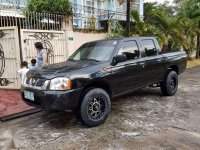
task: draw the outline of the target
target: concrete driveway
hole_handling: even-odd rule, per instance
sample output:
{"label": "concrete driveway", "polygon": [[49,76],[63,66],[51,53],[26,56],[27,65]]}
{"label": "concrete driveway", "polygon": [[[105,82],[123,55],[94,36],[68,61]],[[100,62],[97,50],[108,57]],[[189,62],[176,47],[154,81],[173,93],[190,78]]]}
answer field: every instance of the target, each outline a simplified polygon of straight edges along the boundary
{"label": "concrete driveway", "polygon": [[43,112],[7,122],[0,122],[0,149],[11,149],[30,150],[34,149],[43,150],[49,150],[82,149],[118,149],[155,150],[200,150],[200,67],[186,71],[187,72],[180,76],[180,83],[178,93],[173,97],[164,97],[162,96],[159,88],[152,89],[148,88],[136,91],[132,94],[113,100],[112,105],[112,112],[105,124],[94,128],[87,128],[77,121],[73,112],[59,113],[54,113],[50,114]]}

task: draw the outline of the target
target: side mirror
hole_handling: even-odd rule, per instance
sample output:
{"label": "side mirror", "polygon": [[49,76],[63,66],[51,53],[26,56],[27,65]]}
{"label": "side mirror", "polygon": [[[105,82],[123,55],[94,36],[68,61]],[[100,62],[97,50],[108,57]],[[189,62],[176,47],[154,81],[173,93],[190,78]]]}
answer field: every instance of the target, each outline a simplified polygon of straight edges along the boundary
{"label": "side mirror", "polygon": [[126,57],[126,55],[122,54],[123,55],[118,55],[113,58],[113,63],[111,64],[115,65],[119,63],[124,62],[127,60]]}

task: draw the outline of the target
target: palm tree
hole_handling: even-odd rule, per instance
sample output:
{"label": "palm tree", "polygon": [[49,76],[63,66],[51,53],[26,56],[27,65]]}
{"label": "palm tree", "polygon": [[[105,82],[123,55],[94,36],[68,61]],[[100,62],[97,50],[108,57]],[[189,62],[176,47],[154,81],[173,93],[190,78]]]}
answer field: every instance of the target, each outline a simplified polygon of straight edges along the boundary
{"label": "palm tree", "polygon": [[183,38],[182,34],[179,34],[180,31],[178,29],[174,19],[169,19],[171,18],[166,17],[162,14],[158,13],[161,11],[157,12],[154,12],[148,19],[144,21],[140,20],[139,15],[137,12],[138,11],[132,11],[132,18],[134,19],[135,23],[135,24],[132,28],[132,35],[149,36],[153,36],[157,37],[158,41],[159,41],[160,45],[164,47],[164,46],[168,45],[168,41],[172,38],[172,40],[177,42],[182,40]]}
{"label": "palm tree", "polygon": [[[200,18],[199,20],[200,16],[200,4],[199,0],[191,0],[187,2],[186,9],[188,13],[187,12],[188,17],[194,21],[200,30]],[[196,57],[199,58],[200,56],[200,37],[198,32],[197,37],[197,48]]]}
{"label": "palm tree", "polygon": [[192,20],[183,16],[179,16],[178,20],[180,29],[181,29],[182,33],[184,36],[184,41],[182,41],[182,45],[184,49],[188,55],[189,56],[191,55],[194,50],[198,49],[196,44],[196,40],[195,40],[197,35],[200,35],[200,30],[198,26],[198,23],[200,19],[200,17],[193,19]]}
{"label": "palm tree", "polygon": [[150,23],[147,23],[140,19],[139,15],[137,11],[133,10],[131,13],[131,15],[134,21],[134,26],[131,27],[131,35],[136,36],[153,36],[157,37],[159,44],[162,45],[167,41],[165,37],[162,33],[159,28],[158,28],[154,25]]}
{"label": "palm tree", "polygon": [[196,49],[195,39],[196,35],[200,34],[200,32],[197,25],[198,23],[198,18],[192,20],[188,18],[183,14],[179,13],[178,15],[170,17],[166,16],[160,9],[151,9],[153,10],[148,12],[148,17],[146,17],[144,21],[140,20],[138,13],[136,11],[132,11],[132,16],[135,22],[135,26],[132,29],[132,34],[135,35],[156,36],[161,46],[162,44],[164,48],[165,47],[167,46],[169,41],[173,41],[172,42],[171,50],[175,47],[180,46],[185,50],[189,57],[190,57],[191,53]]}
{"label": "palm tree", "polygon": [[[197,45],[195,49],[197,49],[196,53],[196,57],[199,58],[200,56],[200,38],[199,34],[200,24],[200,1],[198,0],[176,0],[174,1],[178,3],[176,4],[181,8],[183,8],[179,10],[179,14],[183,15],[184,14],[186,18],[190,19],[191,25],[191,27],[195,29],[196,30],[190,31],[194,33],[192,34],[196,34],[197,35],[193,35],[197,37],[197,40],[194,41],[198,41],[197,42],[196,46]],[[195,37],[194,37],[192,41],[192,45],[193,44]],[[187,27],[188,29],[188,26]]]}

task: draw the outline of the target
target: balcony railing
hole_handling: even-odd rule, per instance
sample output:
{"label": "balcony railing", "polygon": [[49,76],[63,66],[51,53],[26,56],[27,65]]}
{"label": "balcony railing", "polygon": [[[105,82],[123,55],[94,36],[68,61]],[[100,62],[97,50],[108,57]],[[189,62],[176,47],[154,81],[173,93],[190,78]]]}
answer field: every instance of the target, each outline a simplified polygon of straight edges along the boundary
{"label": "balcony railing", "polygon": [[[62,28],[62,23],[64,15],[51,14],[43,13],[36,13],[36,12],[25,14],[23,13],[22,8],[26,5],[23,5],[18,3],[0,3],[0,26],[11,26],[16,25],[22,27],[20,28],[29,29],[35,29],[56,30],[61,30]],[[94,7],[81,5],[73,5],[73,27],[77,29],[84,29],[101,30],[106,29],[108,21],[113,20],[126,21],[126,11],[118,10],[118,11],[99,9]]]}
{"label": "balcony railing", "polygon": [[75,28],[82,29],[90,29],[91,27],[97,29],[95,30],[100,30],[104,28],[105,26],[101,25],[104,23],[101,22],[107,22],[110,20],[116,20],[125,21],[126,19],[126,11],[114,11],[110,10],[98,9],[94,7],[81,5],[73,5],[73,24]]}

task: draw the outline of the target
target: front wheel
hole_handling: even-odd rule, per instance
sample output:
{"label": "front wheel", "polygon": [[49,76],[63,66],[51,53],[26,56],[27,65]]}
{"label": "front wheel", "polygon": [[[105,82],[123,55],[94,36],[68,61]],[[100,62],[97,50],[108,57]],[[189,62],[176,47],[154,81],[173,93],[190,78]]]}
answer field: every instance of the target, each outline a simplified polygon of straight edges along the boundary
{"label": "front wheel", "polygon": [[163,82],[161,82],[161,90],[163,94],[163,95],[168,96],[172,96],[176,94],[178,87],[178,76],[176,72],[174,71],[168,71],[166,74],[166,75]]}
{"label": "front wheel", "polygon": [[91,127],[97,126],[104,123],[108,116],[110,112],[111,106],[110,98],[108,94],[105,90],[98,88],[94,88],[90,90],[85,94],[85,95],[79,109],[80,118],[80,122],[81,121],[88,126]]}

